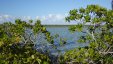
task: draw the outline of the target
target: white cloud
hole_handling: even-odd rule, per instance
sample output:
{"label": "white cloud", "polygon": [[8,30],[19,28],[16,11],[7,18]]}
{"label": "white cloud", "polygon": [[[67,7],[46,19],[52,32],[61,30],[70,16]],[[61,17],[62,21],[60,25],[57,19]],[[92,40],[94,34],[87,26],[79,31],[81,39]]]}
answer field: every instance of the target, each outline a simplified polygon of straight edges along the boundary
{"label": "white cloud", "polygon": [[12,21],[16,18],[15,17],[8,15],[0,15],[0,23],[6,22],[8,21]]}
{"label": "white cloud", "polygon": [[[37,20],[37,19],[41,20],[41,23],[44,24],[52,24],[56,25],[59,24],[57,25],[61,24],[60,25],[64,24],[62,25],[67,24],[74,24],[76,22],[72,22],[70,23],[65,21],[65,16],[66,18],[67,14],[49,14],[45,16],[35,16],[37,17],[33,20]],[[22,20],[27,21],[31,19],[33,19],[29,16],[23,16],[19,17],[8,15],[2,15],[4,14],[0,15],[0,23],[6,22],[9,21],[14,22],[16,18],[17,19],[20,18]]]}
{"label": "white cloud", "polygon": [[25,16],[19,17],[8,15],[2,15],[4,14],[0,15],[0,23],[7,22],[11,21],[9,22],[15,22],[15,19],[20,19],[24,21],[27,21],[31,19],[31,17],[29,16]]}
{"label": "white cloud", "polygon": [[22,20],[27,21],[32,19],[31,16],[23,16],[21,17],[16,17],[19,18]]}
{"label": "white cloud", "polygon": [[66,18],[67,14],[61,15],[63,14],[49,14],[46,16],[40,16],[42,17],[37,16],[36,19],[40,19],[42,24],[71,24],[65,21],[65,16]]}

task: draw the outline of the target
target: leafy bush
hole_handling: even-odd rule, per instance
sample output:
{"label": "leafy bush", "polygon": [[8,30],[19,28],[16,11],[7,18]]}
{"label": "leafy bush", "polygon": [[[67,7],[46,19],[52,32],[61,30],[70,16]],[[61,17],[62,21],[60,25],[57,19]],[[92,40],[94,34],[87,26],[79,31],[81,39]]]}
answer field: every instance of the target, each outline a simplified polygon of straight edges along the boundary
{"label": "leafy bush", "polygon": [[[70,30],[75,31],[79,31],[85,33],[86,35],[81,36],[79,40],[78,41],[78,42],[83,43],[89,43],[89,45],[85,47],[76,48],[73,50],[69,51],[64,54],[63,60],[61,59],[62,61],[60,62],[68,63],[72,63],[89,64],[113,64],[113,10],[107,10],[107,9],[97,5],[89,5],[85,8],[75,9],[70,11],[68,17],[66,17],[66,20],[70,22],[71,21],[75,21],[75,22],[79,21],[79,24],[77,25],[71,26]],[[83,28],[85,28],[86,24],[88,27],[85,31]]]}
{"label": "leafy bush", "polygon": [[[2,24],[0,24],[0,64],[50,64],[50,60],[48,56],[40,53],[38,52],[33,48],[35,44],[34,44],[36,41],[37,36],[39,33],[40,32],[44,33],[46,35],[46,39],[50,42],[52,43],[51,37],[49,33],[46,29],[47,28],[43,27],[40,23],[40,20],[38,20],[33,24],[31,19],[29,22],[21,21],[20,19],[16,19],[18,20],[15,20],[15,23],[7,22],[6,22]],[[30,29],[30,33],[29,31]]]}

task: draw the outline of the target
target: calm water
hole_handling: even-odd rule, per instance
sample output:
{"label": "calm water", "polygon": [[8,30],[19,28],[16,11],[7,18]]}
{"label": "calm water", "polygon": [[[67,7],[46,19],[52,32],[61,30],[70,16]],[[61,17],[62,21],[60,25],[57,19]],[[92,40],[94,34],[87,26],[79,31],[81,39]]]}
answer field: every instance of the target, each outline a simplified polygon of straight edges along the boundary
{"label": "calm water", "polygon": [[[66,40],[67,42],[67,44],[63,46],[62,50],[63,48],[67,49],[74,48],[79,46],[83,46],[87,44],[83,44],[77,43],[78,38],[82,35],[85,35],[83,33],[79,32],[75,32],[73,33],[68,30],[69,26],[67,25],[58,25],[54,26],[56,25],[50,25],[52,26],[49,25],[44,27],[48,28],[47,29],[51,34],[52,35],[58,34],[60,39],[61,38],[62,38]],[[55,39],[55,42],[58,42],[56,43],[60,42],[59,39]]]}
{"label": "calm water", "polygon": [[[81,44],[80,43],[77,43],[78,38],[80,37],[81,35],[84,35],[83,33],[80,32],[74,32],[74,33],[72,33],[68,30],[69,26],[68,25],[45,25],[46,29],[51,33],[52,36],[54,36],[55,35],[58,34],[59,36],[59,37],[54,39],[55,45],[57,46],[57,50],[54,49],[51,46],[45,46],[45,42],[48,42],[40,38],[42,38],[42,36],[39,36],[39,39],[38,40],[40,40],[38,42],[40,41],[41,42],[43,43],[44,42],[44,44],[43,45],[39,45],[39,46],[37,45],[38,48],[42,47],[42,49],[46,51],[46,50],[50,50],[53,54],[59,54],[57,53],[58,51],[57,50],[64,52],[71,49],[74,49],[74,48],[79,47],[79,46],[82,47],[87,45],[86,43],[83,44],[83,43]],[[67,42],[65,45],[62,45],[62,46],[60,45],[60,39],[63,38],[63,40],[65,40]],[[45,47],[43,47],[44,45]],[[42,41],[44,41],[42,42]],[[45,47],[47,47],[45,48]],[[47,44],[47,43],[46,43]],[[40,50],[40,49],[39,50]]]}

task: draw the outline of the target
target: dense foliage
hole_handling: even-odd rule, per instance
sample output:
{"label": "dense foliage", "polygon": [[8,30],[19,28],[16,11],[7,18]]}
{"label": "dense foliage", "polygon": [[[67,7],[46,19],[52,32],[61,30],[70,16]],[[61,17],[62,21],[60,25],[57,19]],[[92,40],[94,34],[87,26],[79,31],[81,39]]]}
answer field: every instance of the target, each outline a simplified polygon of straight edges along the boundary
{"label": "dense foliage", "polygon": [[45,34],[46,38],[45,39],[51,43],[49,44],[53,43],[51,39],[50,33],[46,30],[46,28],[41,25],[40,20],[37,20],[34,24],[32,20],[29,20],[29,22],[26,22],[19,19],[18,19],[14,21],[16,22],[15,23],[7,22],[6,22],[2,24],[0,24],[0,64],[49,64],[50,62],[50,60],[47,55],[42,54],[36,51],[34,48],[35,43],[37,39],[36,39],[38,34],[41,32]]}
{"label": "dense foliage", "polygon": [[[84,35],[80,36],[78,40],[79,43],[87,43],[89,44],[84,47],[79,47],[72,50],[70,50],[67,52],[62,56],[60,56],[58,60],[56,59],[57,62],[55,63],[66,64],[87,64],[113,64],[113,10],[109,10],[100,6],[96,5],[89,5],[85,8],[83,8],[70,10],[69,15],[66,19],[69,22],[74,21],[78,23],[77,25],[74,25],[69,28],[69,30],[73,32],[78,31],[84,33]],[[51,61],[46,53],[46,55],[41,53],[37,52],[34,47],[36,42],[37,42],[37,35],[38,37],[39,33],[43,33],[45,35],[45,39],[49,42],[51,42],[48,44],[53,44],[53,37],[51,37],[49,32],[47,31],[45,27],[41,25],[40,20],[37,20],[34,24],[32,20],[29,20],[29,22],[26,22],[19,19],[18,19],[14,21],[16,22],[15,23],[7,22],[0,24],[0,64],[50,64],[51,62]],[[59,39],[61,40],[60,44],[62,45],[67,43],[63,40],[63,39]],[[55,36],[58,37],[58,35]],[[52,62],[54,63],[53,60]]]}
{"label": "dense foliage", "polygon": [[[82,43],[86,43],[90,44],[85,47],[80,47],[70,51],[66,52],[64,56],[63,60],[60,60],[61,63],[69,63],[86,64],[113,64],[113,10],[109,10],[100,6],[96,5],[89,5],[85,8],[83,8],[70,10],[69,15],[66,19],[68,22],[73,21],[78,22],[78,25],[71,26],[69,29],[69,30],[74,31],[78,31],[84,33],[84,35],[79,37],[81,38],[78,41],[78,42]],[[83,29],[86,28],[86,25],[88,26],[86,30]]]}

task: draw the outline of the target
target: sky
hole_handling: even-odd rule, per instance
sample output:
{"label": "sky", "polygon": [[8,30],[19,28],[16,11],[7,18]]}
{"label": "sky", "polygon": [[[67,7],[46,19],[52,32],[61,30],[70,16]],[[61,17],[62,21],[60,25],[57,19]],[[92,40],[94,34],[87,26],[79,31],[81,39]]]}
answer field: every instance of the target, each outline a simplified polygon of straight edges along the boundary
{"label": "sky", "polygon": [[68,14],[68,12],[72,9],[77,9],[81,7],[85,7],[84,8],[88,5],[93,4],[97,4],[101,6],[105,7],[109,9],[111,9],[111,0],[0,0],[0,23],[7,21],[11,21],[15,19],[16,18],[21,18],[23,20],[27,20],[31,19],[35,20],[36,19],[40,19],[42,22],[42,24],[69,24],[67,23],[66,23],[64,19]]}

